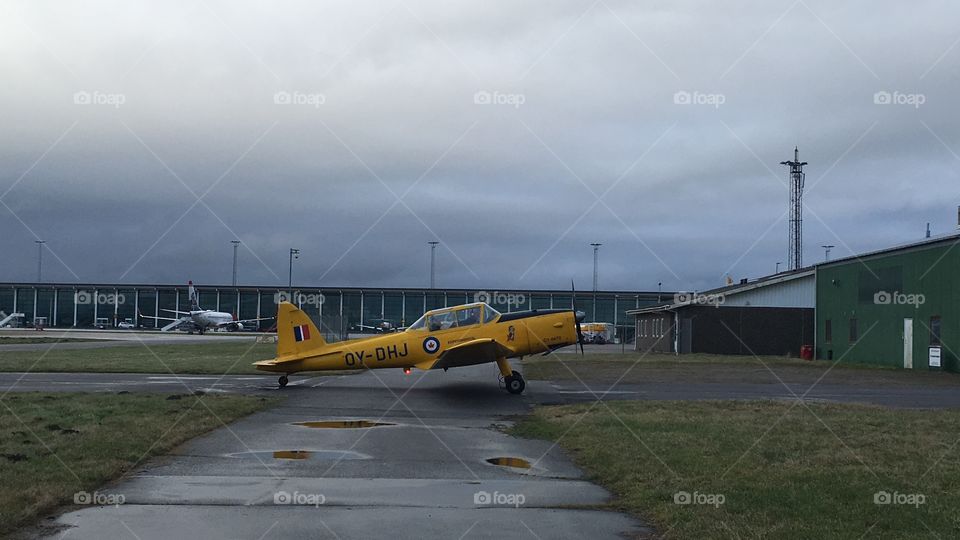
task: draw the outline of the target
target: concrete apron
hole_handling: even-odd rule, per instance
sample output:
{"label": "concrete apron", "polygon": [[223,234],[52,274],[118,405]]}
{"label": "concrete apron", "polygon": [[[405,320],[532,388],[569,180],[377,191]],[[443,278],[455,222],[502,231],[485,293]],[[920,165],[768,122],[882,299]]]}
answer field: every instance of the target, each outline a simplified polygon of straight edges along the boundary
{"label": "concrete apron", "polygon": [[[622,538],[651,532],[636,520],[621,514],[588,508],[610,500],[607,491],[580,479],[580,473],[552,442],[506,437],[496,427],[510,422],[504,418],[525,413],[538,395],[552,392],[547,383],[533,381],[523,396],[513,396],[498,387],[496,366],[473,367],[404,376],[399,369],[335,378],[320,386],[294,384],[281,391],[289,399],[279,407],[254,415],[189,442],[168,456],[151,460],[132,475],[100,491],[124,496],[121,505],[84,507],[59,516],[49,538],[317,538],[588,538]],[[297,423],[328,420],[362,420],[392,424],[372,427],[308,427]],[[500,456],[527,460],[529,468],[497,466],[486,461]]]}

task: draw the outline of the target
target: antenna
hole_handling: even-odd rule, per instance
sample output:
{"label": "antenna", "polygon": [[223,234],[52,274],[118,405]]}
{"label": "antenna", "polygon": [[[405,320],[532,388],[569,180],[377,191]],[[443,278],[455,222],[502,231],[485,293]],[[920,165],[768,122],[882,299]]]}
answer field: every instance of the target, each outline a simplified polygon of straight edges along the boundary
{"label": "antenna", "polygon": [[809,163],[800,161],[798,147],[795,147],[794,161],[783,161],[779,163],[790,167],[790,177],[791,181],[790,190],[789,223],[788,252],[788,269],[795,270],[802,267],[802,198],[805,176],[802,168]]}
{"label": "antenna", "polygon": [[831,250],[836,246],[834,245],[821,245],[822,249],[823,247],[825,251],[824,262],[829,262],[830,258],[830,254]]}

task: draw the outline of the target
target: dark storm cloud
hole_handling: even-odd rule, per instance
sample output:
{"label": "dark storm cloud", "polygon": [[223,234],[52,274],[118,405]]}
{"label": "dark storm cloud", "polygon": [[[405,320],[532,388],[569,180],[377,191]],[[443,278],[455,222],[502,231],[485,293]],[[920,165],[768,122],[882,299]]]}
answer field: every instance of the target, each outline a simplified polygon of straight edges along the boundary
{"label": "dark storm cloud", "polygon": [[429,239],[440,239],[438,281],[441,286],[567,288],[571,278],[588,288],[592,270],[591,242],[601,241],[601,287],[611,289],[704,288],[732,278],[763,276],[786,258],[786,173],[779,163],[798,145],[808,165],[804,260],[821,260],[820,244],[835,244],[834,257],[921,238],[928,220],[936,233],[953,231],[960,143],[955,102],[958,86],[956,8],[932,2],[887,6],[874,3],[776,2],[640,4],[611,1],[465,4],[443,2],[290,4],[167,3],[160,7],[122,3],[11,5],[0,22],[0,112],[0,202],[0,281],[34,278],[37,236],[48,241],[44,277],[54,280],[223,283],[230,280],[231,239],[242,239],[240,278],[245,283],[285,284],[289,247],[303,250],[294,270],[298,282],[323,285],[420,286],[428,284]]}

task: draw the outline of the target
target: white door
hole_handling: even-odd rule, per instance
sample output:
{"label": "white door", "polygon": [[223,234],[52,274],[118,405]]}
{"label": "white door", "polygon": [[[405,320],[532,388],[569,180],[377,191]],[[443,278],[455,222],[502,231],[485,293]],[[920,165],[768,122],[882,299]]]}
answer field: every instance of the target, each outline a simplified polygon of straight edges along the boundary
{"label": "white door", "polygon": [[903,320],[903,367],[906,369],[913,369],[913,321],[910,317]]}

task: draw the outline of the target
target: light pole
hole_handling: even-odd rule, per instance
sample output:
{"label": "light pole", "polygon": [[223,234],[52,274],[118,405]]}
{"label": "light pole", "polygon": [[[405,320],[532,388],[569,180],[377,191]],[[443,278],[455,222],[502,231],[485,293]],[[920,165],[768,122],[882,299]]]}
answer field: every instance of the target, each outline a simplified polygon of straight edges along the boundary
{"label": "light pole", "polygon": [[596,307],[598,284],[598,253],[599,247],[603,245],[600,243],[593,243],[589,244],[593,247],[593,318],[596,322]]}
{"label": "light pole", "polygon": [[822,249],[823,247],[825,251],[825,262],[828,262],[830,258],[830,253],[832,248],[836,246],[833,245],[821,245]]}
{"label": "light pole", "polygon": [[238,252],[239,240],[234,240],[230,242],[233,244],[233,260],[232,283],[233,287],[237,287],[237,270]]}
{"label": "light pole", "polygon": [[38,282],[42,281],[42,254],[43,246],[46,242],[43,240],[34,240],[38,247],[38,255],[37,278]]}
{"label": "light pole", "polygon": [[293,297],[292,280],[292,268],[293,260],[299,258],[300,251],[299,249],[291,248],[289,252],[289,265],[288,286],[290,294],[291,302]]}
{"label": "light pole", "polygon": [[429,241],[428,243],[431,247],[430,272],[430,288],[433,289],[435,288],[435,252],[438,241]]}

